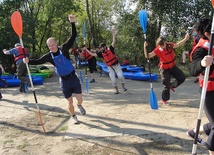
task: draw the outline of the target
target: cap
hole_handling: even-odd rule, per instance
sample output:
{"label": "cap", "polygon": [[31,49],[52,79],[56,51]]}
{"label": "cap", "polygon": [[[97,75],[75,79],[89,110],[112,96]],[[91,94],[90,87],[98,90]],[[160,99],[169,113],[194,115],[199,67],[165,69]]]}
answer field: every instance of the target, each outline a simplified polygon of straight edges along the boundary
{"label": "cap", "polygon": [[16,43],[14,46],[17,47],[22,45],[20,43]]}
{"label": "cap", "polygon": [[104,47],[107,45],[104,43],[100,43],[99,46],[99,48]]}

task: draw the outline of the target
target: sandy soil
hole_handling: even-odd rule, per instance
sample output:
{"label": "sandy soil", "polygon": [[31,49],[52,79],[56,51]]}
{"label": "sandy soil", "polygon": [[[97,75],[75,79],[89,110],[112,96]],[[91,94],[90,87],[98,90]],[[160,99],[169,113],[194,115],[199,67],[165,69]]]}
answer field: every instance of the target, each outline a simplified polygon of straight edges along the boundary
{"label": "sandy soil", "polygon": [[[70,116],[67,110],[67,103],[63,96],[59,87],[58,78],[54,73],[52,77],[45,79],[43,85],[35,86],[35,91],[45,128],[46,132],[44,134],[37,115],[37,109],[31,88],[26,94],[19,93],[18,88],[2,88],[3,99],[0,102],[0,154],[5,155],[105,155],[187,155],[191,154],[193,142],[185,133],[188,129],[195,127],[197,121],[199,102],[198,85],[193,83],[194,77],[187,78],[181,86],[176,89],[176,93],[171,93],[170,106],[164,106],[159,102],[159,110],[151,110],[149,103],[150,86],[148,81],[140,81],[126,80],[128,91],[124,93],[119,85],[121,94],[115,95],[111,85],[110,79],[106,75],[99,77],[96,73],[96,83],[89,84],[89,90],[90,94],[86,93],[84,81],[82,85],[84,100],[83,104],[88,113],[84,116],[81,115],[76,107],[76,100],[75,106],[80,124],[76,125],[71,124]],[[160,101],[162,85],[159,79],[157,82],[153,82],[154,91],[159,101]],[[197,150],[198,155],[208,155],[207,148],[198,145]],[[208,121],[203,113],[202,124]],[[86,71],[82,70],[83,78]],[[207,136],[201,135],[205,138]]]}

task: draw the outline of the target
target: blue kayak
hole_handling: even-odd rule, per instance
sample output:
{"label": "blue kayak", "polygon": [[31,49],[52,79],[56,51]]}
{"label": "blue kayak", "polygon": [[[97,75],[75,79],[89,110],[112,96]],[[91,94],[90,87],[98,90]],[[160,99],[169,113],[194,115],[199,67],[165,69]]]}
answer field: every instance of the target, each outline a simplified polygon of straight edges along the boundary
{"label": "blue kayak", "polygon": [[[18,87],[20,84],[20,80],[16,77],[12,75],[2,75],[2,76],[1,78],[5,80],[6,80],[6,81],[8,85],[8,87]],[[34,85],[43,85],[43,77],[39,76],[32,76],[32,80]],[[3,83],[0,82],[0,87],[5,87]]]}
{"label": "blue kayak", "polygon": [[[127,79],[142,81],[150,81],[150,74],[143,71],[142,67],[138,66],[130,65],[121,65],[121,68],[123,72],[123,76]],[[107,75],[109,75],[109,74],[108,68],[105,63],[101,62],[97,62],[97,64],[101,69],[102,67],[103,72]],[[151,80],[153,81],[157,81],[158,79],[158,75],[152,73],[151,76]]]}

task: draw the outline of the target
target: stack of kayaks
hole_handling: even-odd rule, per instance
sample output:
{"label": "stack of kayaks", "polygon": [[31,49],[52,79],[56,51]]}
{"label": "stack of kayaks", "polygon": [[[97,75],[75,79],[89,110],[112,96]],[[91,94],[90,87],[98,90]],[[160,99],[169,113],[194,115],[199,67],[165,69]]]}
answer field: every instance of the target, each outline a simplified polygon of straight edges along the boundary
{"label": "stack of kayaks", "polygon": [[[126,65],[122,66],[121,64],[121,68],[123,72],[123,76],[127,79],[135,80],[144,81],[149,81],[150,79],[150,75],[152,80],[153,81],[157,81],[158,79],[158,78],[157,74],[153,74],[152,72],[152,74],[146,73],[142,70],[142,67],[130,65]],[[101,69],[102,67],[103,72],[107,75],[109,75],[108,68],[105,63],[101,62],[97,62],[97,64]]]}
{"label": "stack of kayaks", "polygon": [[29,68],[32,76],[42,76],[43,78],[47,78],[51,76],[53,71],[47,67],[43,65],[39,66],[30,65]]}
{"label": "stack of kayaks", "polygon": [[[1,78],[5,80],[7,83],[9,88],[10,87],[18,87],[20,85],[20,81],[16,76],[10,75],[2,75],[2,76]],[[32,81],[34,85],[43,85],[44,78],[40,76],[32,76]],[[5,86],[1,81],[0,83],[0,87],[5,87]]]}

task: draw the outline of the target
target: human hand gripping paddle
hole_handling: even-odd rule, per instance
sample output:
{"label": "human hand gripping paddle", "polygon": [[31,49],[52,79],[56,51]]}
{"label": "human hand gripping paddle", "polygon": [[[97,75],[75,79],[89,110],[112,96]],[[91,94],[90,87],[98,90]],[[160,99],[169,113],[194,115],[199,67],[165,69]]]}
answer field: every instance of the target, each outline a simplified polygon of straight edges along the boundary
{"label": "human hand gripping paddle", "polygon": [[[11,24],[13,28],[13,29],[18,36],[19,36],[20,42],[21,45],[23,50],[24,50],[24,47],[22,39],[23,28],[22,23],[22,17],[19,11],[15,11],[11,16]],[[38,116],[44,132],[45,132],[45,130],[41,115],[37,100],[33,84],[29,68],[28,64],[26,62],[26,65],[30,81],[32,89],[33,89],[34,98],[36,103],[36,105],[38,112]]]}
{"label": "human hand gripping paddle", "polygon": [[[200,101],[200,105],[198,115],[197,123],[196,127],[196,131],[193,144],[192,151],[192,155],[196,155],[197,147],[198,136],[201,123],[202,113],[203,113],[204,105],[206,97],[206,93],[208,81],[209,74],[210,70],[210,66],[207,66],[205,70],[203,85],[202,90]],[[210,45],[209,46],[208,55],[211,55],[212,53],[213,46],[214,40],[214,13],[213,15],[211,31]],[[212,7],[214,10],[214,0],[212,0]]]}
{"label": "human hand gripping paddle", "polygon": [[[153,110],[157,110],[158,109],[158,105],[156,96],[153,90],[152,82],[151,71],[151,67],[148,53],[147,51],[147,60],[149,67],[150,83],[150,105]],[[144,34],[144,38],[146,41],[146,37],[147,23],[147,14],[146,10],[141,10],[139,13],[139,18],[140,24],[143,30]]]}

